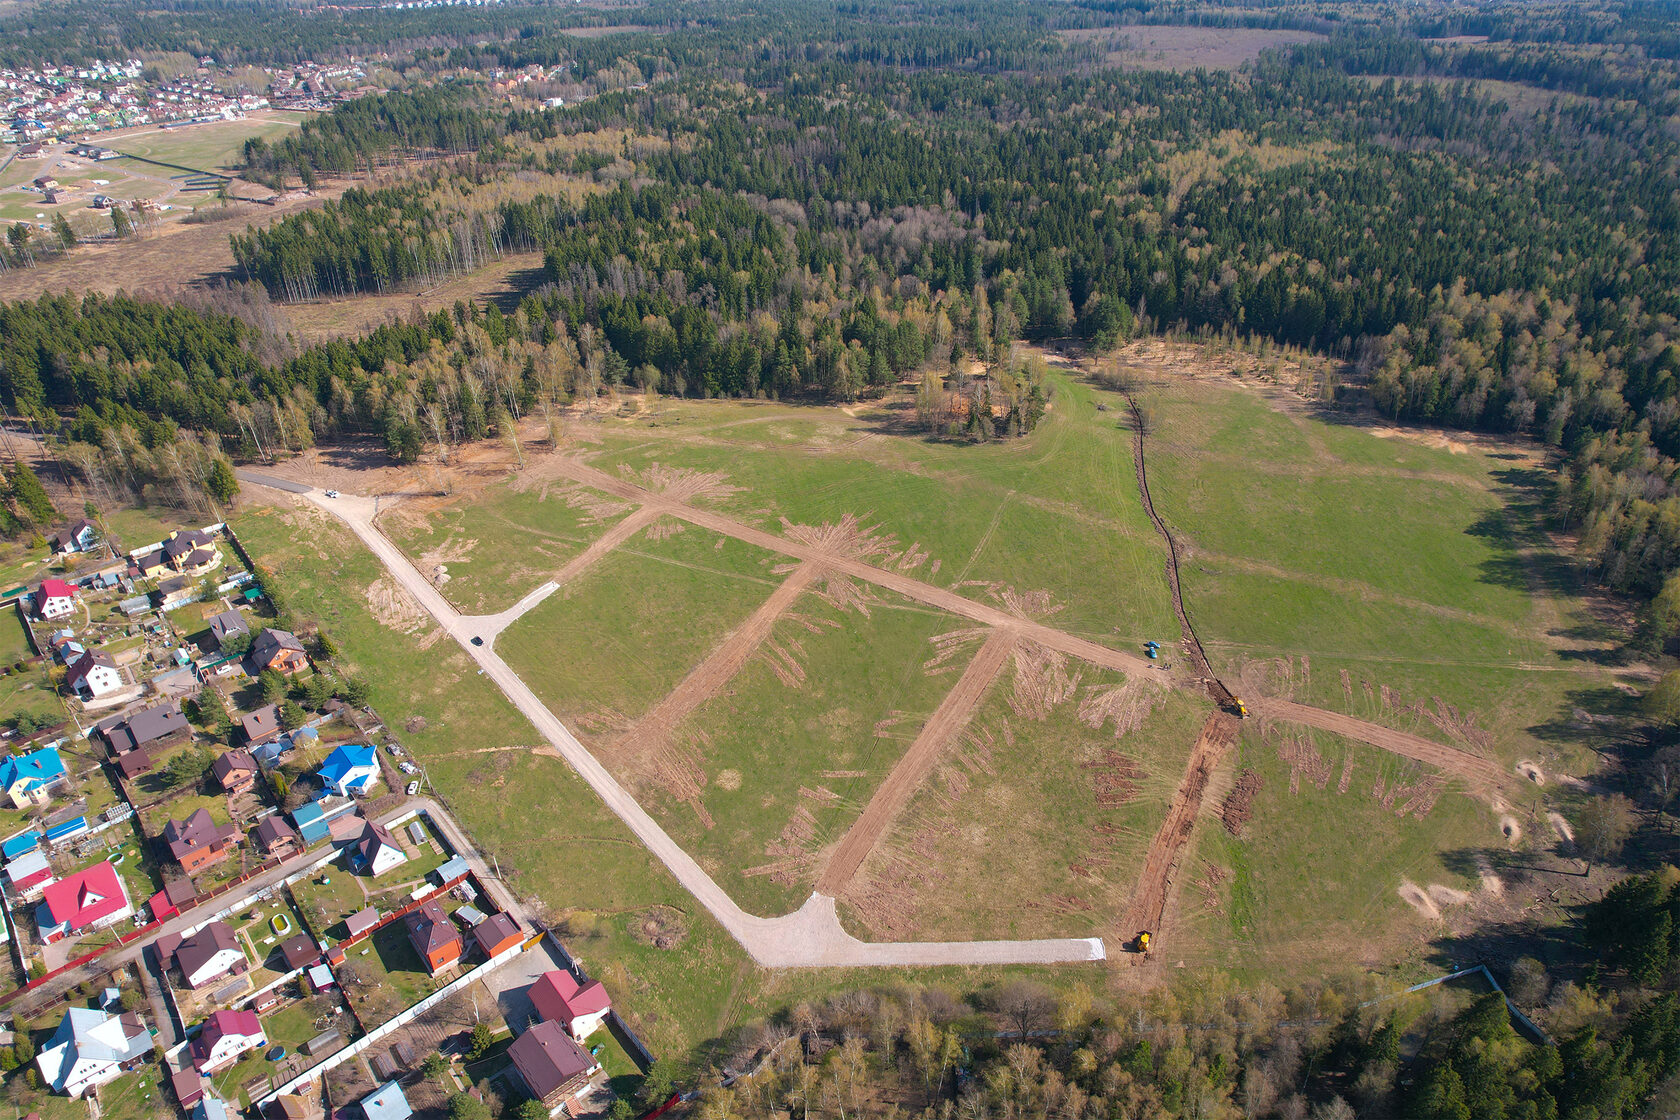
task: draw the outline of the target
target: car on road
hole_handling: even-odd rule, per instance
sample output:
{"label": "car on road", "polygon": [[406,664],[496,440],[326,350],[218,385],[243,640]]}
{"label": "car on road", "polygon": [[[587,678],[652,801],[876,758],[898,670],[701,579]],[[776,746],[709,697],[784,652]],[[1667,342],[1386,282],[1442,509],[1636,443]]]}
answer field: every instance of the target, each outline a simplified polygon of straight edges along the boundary
{"label": "car on road", "polygon": [[472,645],[480,647],[483,646],[484,642],[482,636],[473,636],[470,640]]}
{"label": "car on road", "polygon": [[409,783],[406,789],[406,794],[411,797],[417,794],[421,785],[420,781],[416,780]]}
{"label": "car on road", "polygon": [[334,489],[329,489],[324,492],[324,496],[328,498],[337,498],[340,496],[340,492]]}

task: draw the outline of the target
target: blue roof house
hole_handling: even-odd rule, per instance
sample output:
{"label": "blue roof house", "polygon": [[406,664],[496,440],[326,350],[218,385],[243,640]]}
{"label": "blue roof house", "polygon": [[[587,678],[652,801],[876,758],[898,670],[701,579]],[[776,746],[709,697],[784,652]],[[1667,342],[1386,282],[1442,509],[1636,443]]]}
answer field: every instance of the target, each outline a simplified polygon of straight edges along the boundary
{"label": "blue roof house", "polygon": [[29,852],[37,850],[41,838],[39,832],[33,829],[28,829],[0,842],[0,856],[9,861]]}
{"label": "blue roof house", "polygon": [[360,1101],[360,1108],[367,1120],[408,1120],[413,1112],[397,1082],[393,1080],[386,1083]]}
{"label": "blue roof house", "polygon": [[325,788],[344,797],[366,794],[379,780],[379,769],[372,745],[344,744],[333,751],[322,764],[318,773]]}
{"label": "blue roof house", "polygon": [[22,755],[9,757],[0,762],[0,788],[13,807],[21,809],[44,804],[50,798],[50,789],[66,778],[66,768],[56,749],[50,747]]}
{"label": "blue roof house", "polygon": [[292,812],[292,820],[307,847],[327,839],[330,834],[330,824],[324,810],[319,802],[308,802]]}

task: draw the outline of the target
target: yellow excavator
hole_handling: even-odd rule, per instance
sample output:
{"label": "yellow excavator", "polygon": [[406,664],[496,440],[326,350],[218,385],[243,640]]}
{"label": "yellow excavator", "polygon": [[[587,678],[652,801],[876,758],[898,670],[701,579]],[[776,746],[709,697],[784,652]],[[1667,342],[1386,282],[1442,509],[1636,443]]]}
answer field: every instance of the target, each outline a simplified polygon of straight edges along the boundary
{"label": "yellow excavator", "polygon": [[1147,957],[1151,942],[1151,933],[1147,931],[1142,931],[1137,934],[1128,948],[1137,953]]}

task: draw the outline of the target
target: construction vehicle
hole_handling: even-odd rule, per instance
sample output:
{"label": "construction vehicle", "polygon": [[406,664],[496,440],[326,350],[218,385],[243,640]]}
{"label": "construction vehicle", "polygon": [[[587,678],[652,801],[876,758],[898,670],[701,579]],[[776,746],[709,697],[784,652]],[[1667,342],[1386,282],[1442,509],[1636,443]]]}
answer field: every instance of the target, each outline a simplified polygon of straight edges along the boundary
{"label": "construction vehicle", "polygon": [[1248,716],[1248,711],[1240,698],[1233,697],[1232,701],[1234,708],[1234,714],[1240,719],[1246,719]]}
{"label": "construction vehicle", "polygon": [[1127,948],[1134,952],[1147,956],[1151,941],[1151,934],[1147,931],[1140,931]]}

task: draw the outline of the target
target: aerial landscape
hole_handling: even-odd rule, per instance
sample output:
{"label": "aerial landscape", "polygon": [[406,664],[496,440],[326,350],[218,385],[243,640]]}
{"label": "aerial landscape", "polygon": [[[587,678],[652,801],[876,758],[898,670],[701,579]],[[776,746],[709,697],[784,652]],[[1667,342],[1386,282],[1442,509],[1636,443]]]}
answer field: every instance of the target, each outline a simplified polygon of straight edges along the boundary
{"label": "aerial landscape", "polygon": [[1591,1118],[1680,1115],[1680,78],[1680,6],[1647,0],[1252,1],[448,0],[331,4],[302,0],[0,0],[0,1088],[20,1120],[609,1120]]}

